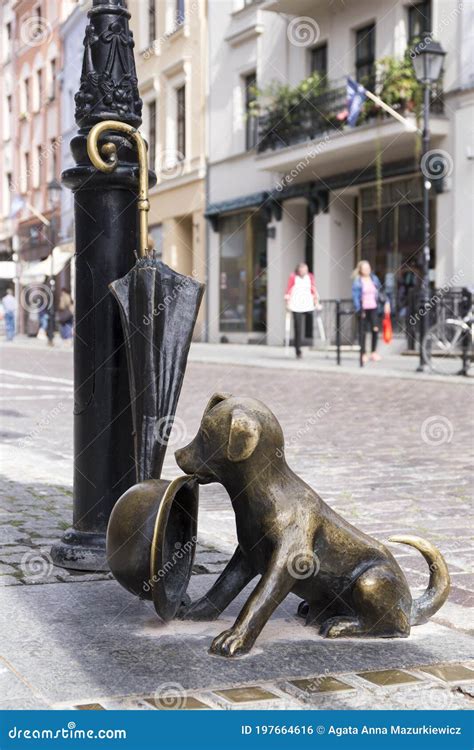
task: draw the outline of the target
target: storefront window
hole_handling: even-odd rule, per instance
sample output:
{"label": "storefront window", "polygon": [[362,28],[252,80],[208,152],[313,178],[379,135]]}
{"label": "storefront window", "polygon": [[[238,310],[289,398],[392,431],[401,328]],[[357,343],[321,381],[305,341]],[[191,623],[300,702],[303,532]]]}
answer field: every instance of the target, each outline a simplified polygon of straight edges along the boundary
{"label": "storefront window", "polygon": [[240,213],[235,215],[220,218],[219,224],[220,238],[220,331],[225,332],[266,332],[266,304],[267,288],[266,265],[266,225],[258,213]]}
{"label": "storefront window", "polygon": [[[408,275],[412,285],[417,283],[423,240],[422,199],[421,180],[416,177],[386,183],[383,187],[380,205],[377,205],[377,193],[374,185],[361,190],[362,219],[361,228],[360,257],[368,260],[386,288],[394,312],[400,314],[404,307],[406,298],[406,279]],[[435,200],[430,200],[431,226],[435,226]],[[434,233],[431,251],[430,268],[435,266]]]}

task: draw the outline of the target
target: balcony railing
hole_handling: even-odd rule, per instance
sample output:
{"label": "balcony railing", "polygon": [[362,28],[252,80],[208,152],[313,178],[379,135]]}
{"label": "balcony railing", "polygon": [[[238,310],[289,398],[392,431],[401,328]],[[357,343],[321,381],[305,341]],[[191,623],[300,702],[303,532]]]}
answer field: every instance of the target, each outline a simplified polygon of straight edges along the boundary
{"label": "balcony railing", "polygon": [[[336,84],[332,84],[322,93],[317,96],[303,96],[296,103],[289,107],[275,106],[259,117],[257,151],[262,152],[270,149],[274,150],[316,139],[327,132],[338,131],[345,129],[352,130],[345,122],[344,114],[347,105],[346,78]],[[371,100],[367,98],[357,121],[356,127],[390,117],[388,113],[376,106]],[[443,114],[442,88],[440,86],[432,91],[432,111],[436,114]],[[413,102],[401,100],[390,105],[403,115],[416,111]]]}

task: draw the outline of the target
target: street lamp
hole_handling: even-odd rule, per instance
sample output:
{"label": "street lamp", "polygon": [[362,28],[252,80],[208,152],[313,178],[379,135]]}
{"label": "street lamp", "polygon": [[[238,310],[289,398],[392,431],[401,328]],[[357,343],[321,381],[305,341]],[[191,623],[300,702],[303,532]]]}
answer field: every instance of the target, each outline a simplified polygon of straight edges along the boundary
{"label": "street lamp", "polygon": [[[439,43],[434,41],[429,36],[419,42],[413,49],[411,53],[415,74],[418,81],[423,87],[423,133],[422,164],[426,163],[425,155],[429,152],[430,140],[429,124],[431,87],[440,77],[445,53]],[[431,186],[429,174],[424,174],[422,167],[423,179],[423,243],[422,276],[420,307],[422,313],[420,317],[420,359],[417,371],[424,372],[426,364],[422,346],[425,333],[425,315],[429,301],[429,288],[430,234],[429,199],[429,193]]]}
{"label": "street lamp", "polygon": [[47,185],[47,189],[49,205],[51,209],[51,239],[52,243],[51,258],[50,285],[50,298],[48,324],[48,331],[47,333],[49,345],[53,346],[55,326],[55,289],[54,266],[54,248],[56,243],[57,233],[57,210],[60,204],[62,187],[58,180],[54,177]]}

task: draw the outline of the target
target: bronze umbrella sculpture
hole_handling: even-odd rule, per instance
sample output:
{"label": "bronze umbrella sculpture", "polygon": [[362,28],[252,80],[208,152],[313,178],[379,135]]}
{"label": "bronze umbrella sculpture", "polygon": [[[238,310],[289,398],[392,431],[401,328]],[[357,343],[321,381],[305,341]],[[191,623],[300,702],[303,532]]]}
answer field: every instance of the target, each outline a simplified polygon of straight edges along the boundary
{"label": "bronze umbrella sculpture", "polygon": [[137,144],[139,163],[139,250],[136,264],[124,277],[111,283],[109,287],[119,306],[127,356],[134,437],[137,484],[125,492],[114,507],[110,519],[107,537],[107,555],[110,567],[118,581],[130,591],[144,598],[152,598],[158,613],[165,619],[173,617],[182,600],[192,568],[197,526],[197,486],[192,478],[183,477],[171,483],[161,479],[162,467],[181,389],[193,331],[204,289],[203,285],[193,278],[178,273],[154,257],[148,248],[148,172],[146,143],[135,127],[120,122],[106,121],[93,126],[88,137],[87,145],[89,157],[94,166],[105,172],[112,172],[117,166],[117,155],[114,143],[103,143],[99,148],[99,138],[106,132],[117,129]]}

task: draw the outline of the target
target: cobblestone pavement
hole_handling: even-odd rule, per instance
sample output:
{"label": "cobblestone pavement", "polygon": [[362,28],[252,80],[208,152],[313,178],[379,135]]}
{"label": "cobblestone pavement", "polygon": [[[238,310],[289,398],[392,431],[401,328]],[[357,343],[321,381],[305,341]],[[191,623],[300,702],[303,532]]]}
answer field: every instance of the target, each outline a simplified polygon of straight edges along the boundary
{"label": "cobblestone pavement", "polygon": [[[416,533],[433,541],[445,555],[453,578],[450,599],[432,622],[447,633],[472,633],[469,610],[474,598],[471,531],[472,465],[472,390],[469,383],[390,378],[361,378],[356,375],[240,366],[234,364],[191,362],[187,372],[163,475],[171,478],[179,473],[171,453],[194,435],[208,397],[217,389],[260,398],[270,406],[283,425],[288,463],[335,509],[358,527],[382,540],[395,533]],[[0,403],[2,455],[2,477],[0,487],[0,587],[46,586],[108,579],[108,575],[74,573],[53,567],[48,553],[51,545],[71,523],[72,499],[72,365],[70,351],[1,347],[2,394]],[[474,691],[470,673],[434,674],[421,670],[424,662],[398,677],[381,676],[382,687],[358,674],[357,666],[336,676],[343,686],[331,682],[331,674],[321,690],[321,677],[306,676],[314,685],[289,680],[264,682],[257,673],[251,685],[271,695],[245,694],[232,698],[225,691],[235,687],[235,682],[215,691],[185,692],[180,698],[183,709],[197,700],[213,707],[271,707],[316,705],[331,708],[334,695],[344,695],[346,707],[372,707],[375,693],[380,707],[424,707],[423,700],[439,702],[435,707],[467,707]],[[236,543],[231,505],[221,488],[213,485],[202,488],[198,545],[194,576],[219,573]],[[395,544],[393,548],[416,595],[426,585],[428,570],[420,554]],[[121,702],[129,706],[154,707],[146,695],[103,699],[103,708],[117,708]],[[20,699],[24,707],[41,699],[28,694]],[[50,698],[46,705],[66,705]],[[2,675],[0,647],[0,693]]]}

